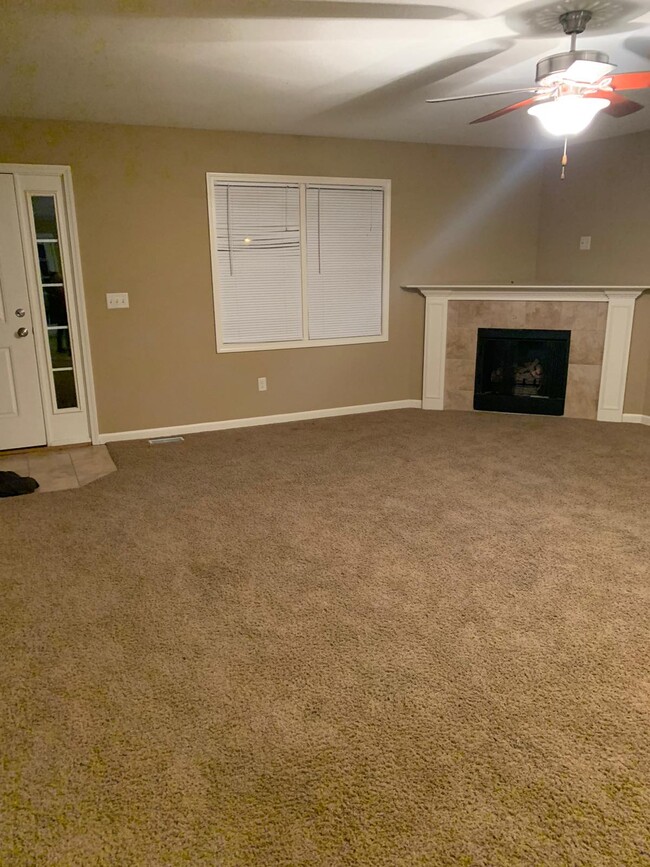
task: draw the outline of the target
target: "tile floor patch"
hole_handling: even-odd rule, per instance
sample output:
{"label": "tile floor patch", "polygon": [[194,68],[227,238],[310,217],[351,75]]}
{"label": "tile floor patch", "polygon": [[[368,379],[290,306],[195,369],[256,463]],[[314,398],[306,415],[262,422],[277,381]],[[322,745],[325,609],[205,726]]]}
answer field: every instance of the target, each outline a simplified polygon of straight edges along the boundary
{"label": "tile floor patch", "polygon": [[38,493],[73,489],[78,488],[113,472],[116,468],[105,445],[98,446],[86,446],[67,449],[47,450],[31,452],[21,455],[12,454],[4,457],[0,456],[0,471],[11,471],[31,476],[39,482]]}

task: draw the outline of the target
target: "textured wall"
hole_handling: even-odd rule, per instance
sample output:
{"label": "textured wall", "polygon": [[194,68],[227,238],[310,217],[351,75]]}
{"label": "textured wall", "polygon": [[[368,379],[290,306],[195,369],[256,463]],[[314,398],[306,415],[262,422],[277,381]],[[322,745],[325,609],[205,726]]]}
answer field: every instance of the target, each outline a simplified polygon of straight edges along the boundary
{"label": "textured wall", "polygon": [[[559,182],[558,156],[556,152],[548,154],[545,167],[541,210],[537,276],[540,282],[555,282],[650,285],[650,247],[648,231],[650,223],[650,132],[570,146],[567,179]],[[637,300],[628,373],[625,412],[650,414],[650,297],[647,293]],[[578,247],[581,235],[592,235],[591,251],[582,253]]]}
{"label": "textured wall", "polygon": [[[73,170],[101,432],[128,430],[421,397],[424,299],[399,289],[401,283],[444,280],[527,280],[533,275],[536,240],[540,174],[530,155],[494,150],[187,130],[50,122],[0,121],[0,161],[71,164]],[[242,353],[216,354],[215,346],[205,171],[248,172],[386,178],[393,181],[391,264],[390,339],[387,343]],[[104,294],[109,291],[129,291],[129,310],[107,311]],[[257,376],[268,377],[268,392],[257,392]]]}

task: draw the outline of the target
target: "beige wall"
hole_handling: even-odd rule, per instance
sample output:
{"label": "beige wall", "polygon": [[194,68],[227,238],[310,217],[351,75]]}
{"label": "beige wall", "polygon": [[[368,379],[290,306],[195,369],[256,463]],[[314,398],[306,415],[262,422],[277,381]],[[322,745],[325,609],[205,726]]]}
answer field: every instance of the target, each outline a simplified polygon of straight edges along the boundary
{"label": "beige wall", "polygon": [[[0,161],[72,165],[101,432],[128,430],[421,397],[423,299],[398,288],[406,282],[481,281],[526,281],[534,276],[541,170],[536,155],[502,150],[442,147],[409,144],[58,122],[0,120]],[[206,171],[248,172],[386,178],[393,181],[391,264],[390,337],[387,343],[216,355],[215,346],[205,180]],[[104,296],[108,291],[129,291],[129,310],[107,311]],[[268,377],[268,392],[257,392],[257,376]]]}
{"label": "beige wall", "polygon": [[[542,193],[537,277],[540,281],[581,283],[650,285],[650,132],[570,146],[567,179],[562,183],[559,179],[559,151],[547,154]],[[637,300],[628,374],[625,408],[626,413],[650,414],[650,294],[646,293]],[[592,235],[592,243],[590,252],[581,252],[578,246],[581,235]]]}
{"label": "beige wall", "polygon": [[[558,155],[485,149],[126,126],[0,119],[0,161],[72,165],[74,179],[101,432],[111,432],[421,397],[423,298],[400,290],[403,283],[472,282],[645,283],[650,279],[650,195],[650,133],[571,147],[568,180],[558,181]],[[205,177],[206,170],[388,178],[393,182],[391,263],[390,339],[387,343],[217,355],[215,350]],[[650,414],[650,293],[637,301],[625,412]],[[131,308],[125,311],[107,311],[104,298],[107,291],[129,291]],[[592,235],[592,251],[578,252],[578,240],[583,233]],[[269,391],[257,392],[257,376],[267,376]]]}

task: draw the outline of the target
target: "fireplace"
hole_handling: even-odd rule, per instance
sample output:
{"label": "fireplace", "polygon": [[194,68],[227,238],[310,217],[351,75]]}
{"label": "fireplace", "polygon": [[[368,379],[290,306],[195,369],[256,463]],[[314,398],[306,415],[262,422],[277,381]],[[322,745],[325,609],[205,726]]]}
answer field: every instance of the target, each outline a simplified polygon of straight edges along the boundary
{"label": "fireplace", "polygon": [[478,410],[551,415],[563,415],[565,400],[571,332],[562,330],[506,329],[478,328],[478,336],[473,407]]}
{"label": "fireplace", "polygon": [[[480,284],[405,286],[406,290],[418,290],[426,299],[422,393],[422,408],[428,410],[470,411],[477,405],[474,400],[478,328],[543,329],[570,329],[571,348],[563,416],[619,423],[624,419],[624,404],[629,353],[636,299],[645,290],[642,286],[481,285]],[[528,397],[529,404],[548,404],[550,399]],[[520,395],[511,399],[514,404],[527,399]],[[494,390],[479,388],[479,395]]]}

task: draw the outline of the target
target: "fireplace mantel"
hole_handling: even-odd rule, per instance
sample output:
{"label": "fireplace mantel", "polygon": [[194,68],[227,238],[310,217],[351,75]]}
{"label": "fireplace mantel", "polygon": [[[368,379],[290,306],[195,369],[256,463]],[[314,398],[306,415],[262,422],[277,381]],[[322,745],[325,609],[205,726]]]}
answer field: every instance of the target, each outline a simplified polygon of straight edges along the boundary
{"label": "fireplace mantel", "polygon": [[403,290],[419,292],[426,300],[422,407],[441,411],[444,407],[448,301],[468,301],[603,302],[607,304],[607,315],[597,415],[599,421],[622,422],[630,343],[636,298],[650,287],[633,285],[481,284],[443,284],[439,285],[404,285]]}
{"label": "fireplace mantel", "polygon": [[612,297],[625,297],[635,299],[650,286],[628,285],[574,285],[540,284],[441,284],[439,285],[403,285],[402,290],[419,292],[425,297],[444,297],[456,300],[482,300],[567,301],[607,301]]}

